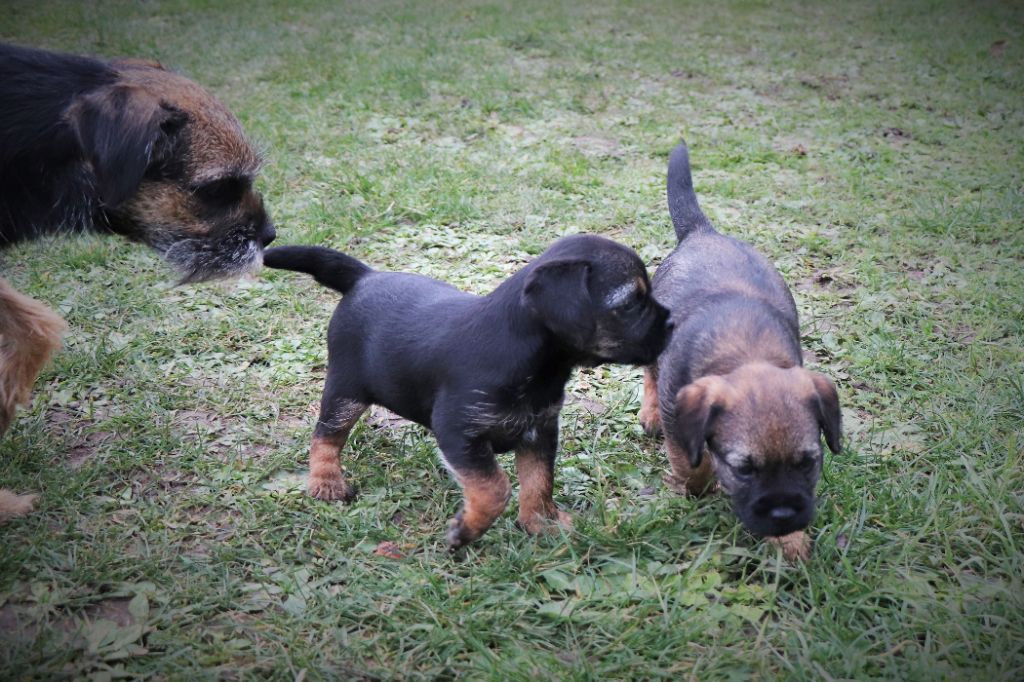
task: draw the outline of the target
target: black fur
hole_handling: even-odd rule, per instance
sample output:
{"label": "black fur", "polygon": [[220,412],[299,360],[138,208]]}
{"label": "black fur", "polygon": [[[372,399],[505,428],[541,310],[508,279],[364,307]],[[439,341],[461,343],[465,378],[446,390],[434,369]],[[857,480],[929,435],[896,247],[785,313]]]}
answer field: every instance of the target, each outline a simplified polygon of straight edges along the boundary
{"label": "black fur", "polygon": [[0,243],[10,243],[55,230],[70,218],[71,229],[91,228],[101,205],[97,202],[91,174],[84,164],[85,158],[79,141],[64,115],[74,99],[81,94],[114,83],[117,73],[104,63],[92,59],[0,44]]}
{"label": "black fur", "polygon": [[[447,466],[461,475],[494,472],[495,454],[523,446],[538,448],[553,463],[557,441],[557,417],[566,384],[574,367],[608,362],[649,363],[659,354],[670,331],[667,311],[650,297],[644,265],[632,250],[601,237],[583,235],[563,238],[485,297],[464,293],[443,282],[417,275],[374,271],[353,258],[328,249],[313,247],[281,247],[266,250],[265,265],[313,274],[319,282],[345,293],[333,316],[328,331],[328,369],[317,434],[326,437],[346,406],[379,404],[434,431]],[[635,295],[625,296],[635,286]]]}
{"label": "black fur", "polygon": [[[192,82],[162,68],[159,64],[135,60],[105,61],[0,43],[0,247],[50,233],[92,230],[114,232],[157,249],[189,281],[239,274],[259,267],[262,248],[274,238],[275,230],[252,183],[260,156],[245,139],[236,120],[219,102]],[[194,153],[205,144],[204,154]]]}

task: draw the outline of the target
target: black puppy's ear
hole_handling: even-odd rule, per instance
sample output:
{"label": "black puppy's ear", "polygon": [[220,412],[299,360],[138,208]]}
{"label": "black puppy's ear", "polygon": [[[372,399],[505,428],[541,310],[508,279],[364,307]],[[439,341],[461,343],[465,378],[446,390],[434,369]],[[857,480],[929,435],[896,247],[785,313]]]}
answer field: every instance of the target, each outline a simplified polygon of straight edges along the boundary
{"label": "black puppy's ear", "polygon": [[156,97],[141,88],[127,85],[113,85],[85,95],[73,104],[69,112],[69,119],[83,154],[91,165],[98,193],[105,207],[114,209],[136,192],[149,165],[159,155],[167,136],[177,133],[187,120],[184,112],[164,104]]}
{"label": "black puppy's ear", "polygon": [[590,264],[582,260],[554,260],[539,265],[528,276],[523,293],[524,302],[553,334],[567,341],[576,349],[585,349],[596,330],[596,322],[593,315],[593,306],[588,285]]}
{"label": "black puppy's ear", "polygon": [[701,464],[704,446],[712,430],[714,421],[729,405],[732,392],[731,388],[721,376],[706,376],[680,389],[676,397],[676,415],[674,433],[674,438],[685,449],[692,467],[696,468]]}
{"label": "black puppy's ear", "polygon": [[826,444],[834,454],[839,454],[841,450],[841,414],[837,390],[833,382],[822,374],[815,372],[810,373],[817,393],[818,423],[825,437]]}

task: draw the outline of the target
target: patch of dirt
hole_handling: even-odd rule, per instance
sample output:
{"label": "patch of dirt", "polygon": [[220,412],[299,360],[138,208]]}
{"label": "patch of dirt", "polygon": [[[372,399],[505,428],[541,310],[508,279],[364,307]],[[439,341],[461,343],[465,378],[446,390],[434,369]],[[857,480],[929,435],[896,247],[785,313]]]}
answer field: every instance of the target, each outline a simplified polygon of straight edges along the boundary
{"label": "patch of dirt", "polygon": [[622,155],[621,145],[617,140],[606,138],[591,136],[580,136],[573,138],[572,143],[575,148],[586,156],[601,157],[618,157]]}
{"label": "patch of dirt", "polygon": [[87,607],[84,613],[91,620],[105,619],[115,622],[118,626],[125,627],[134,624],[134,620],[129,610],[130,598],[112,598],[98,602]]}
{"label": "patch of dirt", "polygon": [[367,423],[375,428],[392,430],[415,424],[380,406],[374,405],[369,409],[365,418]]}
{"label": "patch of dirt", "polygon": [[67,451],[67,467],[74,471],[81,468],[95,457],[100,447],[120,438],[117,433],[105,431],[98,431],[87,434]]}
{"label": "patch of dirt", "polygon": [[179,432],[191,435],[199,432],[208,434],[220,432],[224,427],[218,414],[202,410],[180,410],[175,413],[171,423],[177,427]]}

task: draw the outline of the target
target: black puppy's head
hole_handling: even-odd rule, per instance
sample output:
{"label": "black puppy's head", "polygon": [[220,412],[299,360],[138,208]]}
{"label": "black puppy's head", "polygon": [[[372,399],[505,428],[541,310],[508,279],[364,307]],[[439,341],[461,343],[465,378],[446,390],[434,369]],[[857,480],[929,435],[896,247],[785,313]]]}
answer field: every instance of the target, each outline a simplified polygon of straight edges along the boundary
{"label": "black puppy's head", "polygon": [[262,248],[274,239],[275,231],[253,182],[261,164],[260,155],[246,138],[237,120],[221,103],[194,82],[165,70],[155,62],[128,60],[111,63],[117,75],[114,82],[81,95],[71,104],[66,116],[91,175],[100,205],[113,230],[154,247],[188,282],[238,274],[258,268],[262,261]]}
{"label": "black puppy's head", "polygon": [[611,240],[591,235],[577,235],[559,240],[540,256],[530,268],[523,291],[524,304],[557,339],[589,361],[646,364],[654,362],[670,336],[669,311],[654,300],[645,267],[634,251]]}
{"label": "black puppy's head", "polygon": [[823,375],[798,367],[784,369],[760,362],[742,366],[728,374],[703,377],[681,389],[676,397],[676,415],[671,437],[684,448],[694,468],[700,464],[705,445],[710,453],[716,478],[731,498],[737,515],[749,530],[758,536],[781,536],[806,528],[814,516],[816,484],[820,475],[822,463],[821,434],[834,454],[840,452],[840,411],[835,386]]}

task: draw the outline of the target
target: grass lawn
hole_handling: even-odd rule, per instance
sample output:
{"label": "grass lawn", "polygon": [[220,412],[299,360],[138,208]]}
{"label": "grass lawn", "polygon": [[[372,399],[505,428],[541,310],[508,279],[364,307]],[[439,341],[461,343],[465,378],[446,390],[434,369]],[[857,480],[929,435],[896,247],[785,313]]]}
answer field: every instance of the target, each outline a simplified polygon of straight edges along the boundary
{"label": "grass lawn", "polygon": [[836,379],[844,409],[847,451],[825,460],[812,561],[793,567],[741,528],[724,498],[682,499],[661,485],[665,456],[637,425],[641,370],[617,366],[579,371],[568,388],[555,497],[577,520],[570,536],[534,539],[514,528],[515,505],[459,560],[447,555],[442,535],[461,498],[427,432],[378,414],[355,430],[346,463],[362,495],[351,507],[315,501],[303,493],[305,459],[324,373],[326,324],[337,297],[301,275],[268,271],[248,280],[180,288],[155,254],[114,238],[87,237],[20,246],[3,253],[2,272],[16,287],[60,309],[71,326],[63,351],[39,380],[34,402],[0,444],[0,486],[42,493],[38,512],[0,529],[0,678],[305,679],[809,679],[1022,680],[1024,672],[1024,5],[1001,2],[551,2],[56,2],[17,0],[5,4],[0,39],[86,54],[153,56],[204,84],[230,106],[268,155],[260,182],[283,242],[333,245],[380,268],[422,272],[483,294],[562,234],[593,231],[632,245],[653,268],[674,244],[663,192],[667,153],[685,135],[704,208],[720,230],[750,241],[778,265],[798,298],[808,364]]}

